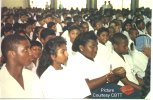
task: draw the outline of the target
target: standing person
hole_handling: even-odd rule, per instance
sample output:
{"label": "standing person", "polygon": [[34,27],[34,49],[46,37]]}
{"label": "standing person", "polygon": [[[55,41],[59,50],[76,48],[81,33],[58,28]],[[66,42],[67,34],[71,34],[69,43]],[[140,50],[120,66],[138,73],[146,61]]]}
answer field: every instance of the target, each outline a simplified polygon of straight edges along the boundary
{"label": "standing person", "polygon": [[110,1],[108,1],[107,9],[113,9],[113,7]]}
{"label": "standing person", "polygon": [[104,13],[105,9],[107,9],[107,4],[106,3],[108,2],[104,1],[104,5],[103,3],[102,8]]}
{"label": "standing person", "polygon": [[2,42],[2,48],[1,46],[2,53],[6,60],[6,64],[3,65],[1,71],[0,69],[0,74],[1,94],[1,98],[42,98],[43,96],[41,87],[39,79],[35,74],[30,71],[26,69],[24,69],[24,66],[28,65],[31,61],[30,56],[31,55],[30,48],[30,44],[26,37],[25,36],[17,35],[10,35],[6,37],[5,37],[3,41]]}

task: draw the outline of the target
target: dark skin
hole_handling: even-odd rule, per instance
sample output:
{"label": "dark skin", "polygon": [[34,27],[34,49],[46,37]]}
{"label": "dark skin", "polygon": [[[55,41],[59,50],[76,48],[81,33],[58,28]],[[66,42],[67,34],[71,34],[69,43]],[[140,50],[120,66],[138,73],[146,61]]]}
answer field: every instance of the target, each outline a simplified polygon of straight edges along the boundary
{"label": "dark skin", "polygon": [[[114,50],[118,53],[120,57],[124,60],[123,54],[126,54],[128,51],[128,40],[122,40],[124,39],[120,40],[120,42],[115,44],[113,44]],[[121,79],[122,83],[125,85],[129,84],[130,85],[136,89],[137,90],[141,90],[141,86],[138,85],[134,83],[127,79],[129,78],[125,77]]]}
{"label": "dark skin", "polygon": [[22,75],[22,71],[24,67],[25,66],[29,64],[30,64],[31,60],[30,62],[31,59],[30,58],[31,53],[30,55],[30,44],[28,40],[23,40],[22,42],[21,40],[19,44],[16,44],[16,50],[12,50],[8,51],[7,56],[6,67],[11,76],[18,82],[23,89],[24,89],[24,80]]}
{"label": "dark skin", "polygon": [[66,63],[67,59],[68,61],[68,56],[66,44],[61,44],[58,48],[57,46],[57,50],[55,55],[51,55],[51,59],[53,60],[52,66],[56,69],[54,70],[62,70],[63,69],[61,65]]}
{"label": "dark skin", "polygon": [[[90,89],[91,90],[96,88],[107,82],[113,82],[117,80],[115,79],[119,78],[115,76],[118,75],[120,77],[124,77],[126,73],[125,72],[124,68],[123,67],[119,67],[119,68],[112,70],[113,71],[105,75],[98,78],[92,80],[86,79],[86,81]],[[91,60],[93,60],[97,53],[97,48],[98,50],[97,45],[97,41],[93,40],[89,40],[85,45],[80,45],[79,47],[80,49],[80,53],[84,55],[86,57]]]}

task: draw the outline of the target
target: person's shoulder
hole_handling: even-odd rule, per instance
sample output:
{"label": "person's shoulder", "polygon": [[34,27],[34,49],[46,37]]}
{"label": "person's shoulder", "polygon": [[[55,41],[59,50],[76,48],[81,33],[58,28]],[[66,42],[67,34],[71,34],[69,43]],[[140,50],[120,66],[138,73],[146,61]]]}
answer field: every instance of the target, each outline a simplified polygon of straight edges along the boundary
{"label": "person's shoulder", "polygon": [[35,73],[30,70],[24,68],[22,72],[23,74],[24,75],[28,77],[34,78],[38,78],[38,77]]}

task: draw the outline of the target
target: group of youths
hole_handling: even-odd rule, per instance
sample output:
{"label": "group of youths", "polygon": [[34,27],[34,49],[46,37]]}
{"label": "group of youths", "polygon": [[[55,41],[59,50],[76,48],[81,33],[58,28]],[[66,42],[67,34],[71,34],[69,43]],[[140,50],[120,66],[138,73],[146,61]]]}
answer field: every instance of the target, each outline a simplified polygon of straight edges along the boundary
{"label": "group of youths", "polygon": [[[21,8],[17,8],[9,9],[5,7],[2,8],[1,39],[1,55],[0,62],[1,60],[0,79],[0,98],[103,98],[107,99],[114,98],[132,98],[138,99],[146,97],[150,90],[150,75],[151,45],[151,25],[150,8],[138,8],[134,14],[127,9],[120,10],[108,9],[104,11],[95,9],[82,9],[81,11],[72,9],[71,10],[61,9],[58,10],[50,9],[45,10],[36,8],[29,8],[25,9]],[[121,95],[114,96],[115,93]]]}

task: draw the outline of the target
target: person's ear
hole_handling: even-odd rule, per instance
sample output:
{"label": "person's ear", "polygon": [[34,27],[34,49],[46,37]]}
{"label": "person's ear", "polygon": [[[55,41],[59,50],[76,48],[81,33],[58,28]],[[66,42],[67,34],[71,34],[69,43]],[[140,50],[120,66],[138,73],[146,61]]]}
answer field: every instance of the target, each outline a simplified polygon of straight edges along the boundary
{"label": "person's ear", "polygon": [[8,56],[11,57],[15,57],[16,55],[15,51],[11,50],[12,51],[8,51]]}
{"label": "person's ear", "polygon": [[55,55],[52,55],[50,56],[53,61],[55,60]]}
{"label": "person's ear", "polygon": [[82,53],[84,51],[84,47],[81,45],[79,45],[79,48]]}
{"label": "person's ear", "polygon": [[97,39],[100,40],[100,36],[97,36]]}
{"label": "person's ear", "polygon": [[118,46],[117,44],[113,44],[114,51],[115,50],[119,47]]}

